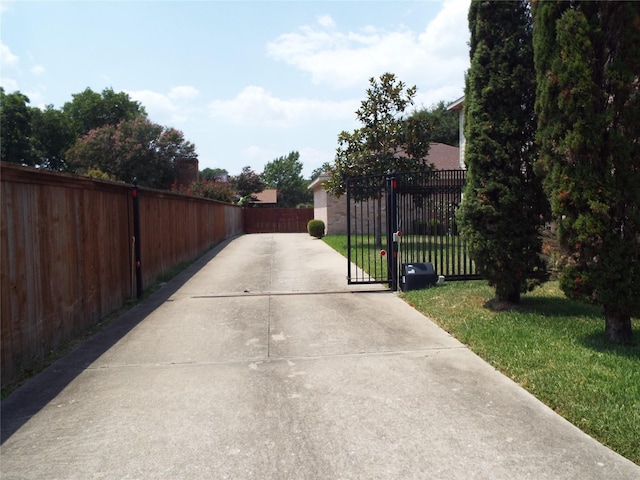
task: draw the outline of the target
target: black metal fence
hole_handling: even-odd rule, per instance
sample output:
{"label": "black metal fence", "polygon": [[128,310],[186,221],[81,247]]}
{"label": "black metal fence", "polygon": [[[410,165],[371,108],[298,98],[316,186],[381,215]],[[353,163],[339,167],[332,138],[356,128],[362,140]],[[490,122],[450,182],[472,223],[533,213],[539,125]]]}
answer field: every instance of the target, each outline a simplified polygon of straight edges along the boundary
{"label": "black metal fence", "polygon": [[427,262],[432,263],[438,275],[443,275],[448,280],[475,279],[479,277],[469,256],[464,238],[460,235],[456,221],[455,213],[461,202],[466,171],[462,170],[437,170],[426,173],[395,173],[384,176],[353,177],[347,180],[347,226],[348,280],[349,284],[376,283],[388,283],[391,289],[396,290],[402,265],[406,263]]}

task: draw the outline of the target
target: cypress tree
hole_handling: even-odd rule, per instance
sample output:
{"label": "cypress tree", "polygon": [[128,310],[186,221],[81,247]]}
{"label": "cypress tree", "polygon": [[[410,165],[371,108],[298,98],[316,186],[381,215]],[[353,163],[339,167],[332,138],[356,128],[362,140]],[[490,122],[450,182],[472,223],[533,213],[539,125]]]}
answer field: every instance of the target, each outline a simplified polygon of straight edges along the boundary
{"label": "cypress tree", "polygon": [[565,263],[560,279],[560,286],[568,296],[601,305],[604,309],[606,338],[613,343],[633,343],[632,317],[640,314],[640,50],[640,2],[575,2],[537,2],[534,6],[535,25],[534,36],[537,89],[538,138],[540,157],[537,167],[545,176],[544,183],[558,227],[559,240],[566,253]]}
{"label": "cypress tree", "polygon": [[470,47],[471,65],[467,76],[465,90],[465,118],[467,182],[459,215],[463,233],[467,237],[471,255],[479,271],[495,289],[497,301],[519,302],[521,294],[532,289],[546,278],[546,267],[540,257],[541,243],[539,232],[546,203],[539,180],[534,174],[533,167],[536,151],[534,142],[536,123],[534,112],[535,90],[532,37],[532,23],[527,0],[494,2],[473,0],[468,15],[471,34]]}

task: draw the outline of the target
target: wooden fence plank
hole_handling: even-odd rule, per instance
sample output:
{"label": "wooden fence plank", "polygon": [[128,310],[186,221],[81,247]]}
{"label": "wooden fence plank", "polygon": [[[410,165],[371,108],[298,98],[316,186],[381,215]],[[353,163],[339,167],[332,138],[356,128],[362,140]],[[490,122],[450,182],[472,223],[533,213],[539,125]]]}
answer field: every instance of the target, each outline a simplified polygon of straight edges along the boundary
{"label": "wooden fence plank", "polygon": [[[117,309],[136,294],[132,252],[132,214],[130,186],[1,163],[1,209],[0,288],[2,385],[12,380],[21,370],[42,359],[47,353]],[[242,233],[244,211],[237,206],[160,191],[141,189],[141,238],[144,285],[150,285],[161,275],[182,262],[194,259],[224,239]]]}
{"label": "wooden fence plank", "polygon": [[307,224],[309,220],[313,219],[314,208],[291,209],[281,208],[245,208],[244,213],[245,224],[244,228],[246,233],[303,233],[307,232]]}

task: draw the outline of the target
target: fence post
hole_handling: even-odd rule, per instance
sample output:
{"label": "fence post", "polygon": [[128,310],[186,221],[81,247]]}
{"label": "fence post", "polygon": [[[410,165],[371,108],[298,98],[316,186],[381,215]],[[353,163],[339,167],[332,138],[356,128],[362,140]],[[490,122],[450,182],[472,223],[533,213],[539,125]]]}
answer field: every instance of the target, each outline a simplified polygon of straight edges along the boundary
{"label": "fence post", "polygon": [[143,294],[142,268],[141,263],[140,225],[139,202],[138,193],[139,195],[138,182],[136,177],[133,180],[132,196],[133,216],[134,242],[135,263],[136,279],[136,285],[137,297],[138,299],[142,298]]}
{"label": "fence post", "polygon": [[347,216],[347,269],[347,283],[350,284],[352,279],[351,264],[352,260],[351,255],[351,178],[347,178],[346,183],[346,194]]}
{"label": "fence post", "polygon": [[391,291],[397,291],[398,287],[398,243],[396,242],[395,234],[397,231],[398,222],[397,213],[397,200],[396,195],[397,181],[395,173],[389,173],[386,178],[386,215],[387,223],[386,227],[387,251],[387,263],[389,284]]}

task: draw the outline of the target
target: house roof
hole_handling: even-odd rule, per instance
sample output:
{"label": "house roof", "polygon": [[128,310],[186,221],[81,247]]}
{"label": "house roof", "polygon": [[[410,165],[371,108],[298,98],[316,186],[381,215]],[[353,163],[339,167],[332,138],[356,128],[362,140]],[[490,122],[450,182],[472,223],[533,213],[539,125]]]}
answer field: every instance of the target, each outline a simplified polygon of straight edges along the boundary
{"label": "house roof", "polygon": [[[455,147],[444,143],[431,143],[427,157],[427,162],[433,164],[436,170],[460,170],[460,151],[459,147]],[[325,172],[316,178],[309,184],[308,189],[315,190],[326,180],[331,176]]]}
{"label": "house roof", "polygon": [[460,170],[460,148],[441,143],[431,143],[427,159],[428,162],[433,164],[436,170]]}
{"label": "house roof", "polygon": [[[442,143],[432,142],[429,146],[429,151],[426,158],[428,164],[433,164],[435,170],[460,170],[459,155],[459,147],[455,147],[447,144]],[[396,155],[407,155],[402,148]]]}
{"label": "house roof", "polygon": [[250,200],[250,203],[259,204],[277,204],[277,189],[266,189],[261,192],[254,195],[256,199],[254,200]]}
{"label": "house roof", "polygon": [[465,97],[463,96],[453,102],[449,105],[448,104],[447,110],[462,110],[464,106],[464,101]]}
{"label": "house roof", "polygon": [[317,177],[309,184],[308,189],[314,191],[322,185],[322,183],[330,178],[330,175],[326,172],[323,173]]}

